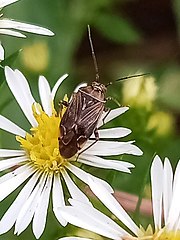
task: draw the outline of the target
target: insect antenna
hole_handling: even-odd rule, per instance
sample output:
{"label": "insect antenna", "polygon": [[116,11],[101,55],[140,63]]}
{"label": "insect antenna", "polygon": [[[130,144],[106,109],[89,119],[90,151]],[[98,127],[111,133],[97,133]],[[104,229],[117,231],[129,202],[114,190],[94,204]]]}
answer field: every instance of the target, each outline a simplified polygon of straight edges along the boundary
{"label": "insect antenna", "polygon": [[[143,76],[151,74],[149,73],[146,73],[142,74],[138,74],[124,77],[120,78],[116,80],[115,81],[115,82],[118,81],[126,80],[130,78],[133,78]],[[109,82],[106,86],[105,84],[106,87],[112,84],[113,84],[113,82]]]}
{"label": "insect antenna", "polygon": [[99,71],[97,63],[96,55],[95,54],[93,45],[91,35],[90,27],[88,24],[88,35],[90,44],[91,52],[92,56],[95,69],[96,75],[96,82],[99,82]]}

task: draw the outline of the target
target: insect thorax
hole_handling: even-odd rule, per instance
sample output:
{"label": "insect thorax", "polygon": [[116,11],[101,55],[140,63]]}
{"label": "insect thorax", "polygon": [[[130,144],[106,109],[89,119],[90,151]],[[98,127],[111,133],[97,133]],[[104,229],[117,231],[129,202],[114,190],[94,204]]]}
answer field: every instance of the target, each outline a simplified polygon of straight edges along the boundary
{"label": "insect thorax", "polygon": [[79,91],[82,92],[95,99],[102,102],[105,102],[105,96],[107,89],[105,85],[101,83],[95,81],[93,82],[92,83],[92,84],[85,87],[80,88]]}

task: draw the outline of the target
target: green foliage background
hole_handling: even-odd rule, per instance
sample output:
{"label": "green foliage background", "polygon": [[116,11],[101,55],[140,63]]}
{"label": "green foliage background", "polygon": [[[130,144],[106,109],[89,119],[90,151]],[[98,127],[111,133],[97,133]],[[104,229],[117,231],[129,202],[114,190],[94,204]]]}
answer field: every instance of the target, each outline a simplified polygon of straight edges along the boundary
{"label": "green foliage background", "polygon": [[[128,192],[142,197],[148,197],[143,188],[149,184],[149,167],[155,152],[163,158],[167,155],[171,160],[174,167],[177,163],[180,153],[179,149],[180,143],[179,133],[180,109],[180,97],[179,93],[180,85],[179,52],[180,8],[179,0],[159,2],[136,0],[122,1],[112,0],[55,0],[51,1],[45,0],[22,0],[3,9],[3,16],[19,20],[41,25],[50,29],[55,33],[55,37],[47,37],[28,34],[28,39],[19,39],[7,36],[1,36],[1,41],[6,51],[6,60],[1,65],[9,65],[22,71],[29,81],[35,98],[39,99],[37,88],[39,75],[45,75],[52,86],[63,73],[69,73],[69,77],[63,84],[58,93],[56,102],[63,98],[65,92],[70,96],[75,86],[81,82],[91,82],[95,76],[87,34],[87,24],[90,24],[102,82],[107,83],[124,76],[141,72],[148,72],[155,77],[158,88],[157,97],[150,111],[144,107],[132,106],[128,112],[115,120],[107,126],[122,126],[132,129],[132,134],[123,140],[135,139],[137,144],[144,153],[142,157],[123,156],[119,158],[133,163],[136,167],[130,175],[108,170],[98,169],[83,166],[86,170],[108,181],[116,190]],[[28,130],[30,126],[20,110],[4,80],[4,74],[1,68],[0,73],[0,113],[9,118],[23,128]],[[31,71],[22,61],[23,47],[39,42],[44,42],[48,47],[49,58],[48,65],[43,71]],[[171,131],[164,135],[158,135],[157,130],[147,131],[147,124],[151,115],[158,111],[165,111],[175,119]],[[76,228],[69,226],[65,229],[60,226],[53,215],[50,206],[45,233],[40,239],[49,239],[54,240],[62,236],[75,234]],[[0,130],[0,148],[14,148],[19,146],[12,135]],[[14,236],[12,230],[1,236],[0,240],[19,239],[35,239],[30,226],[26,231],[19,236]],[[123,103],[122,94],[122,83],[117,83],[108,88],[108,95],[116,98],[118,102]],[[0,204],[0,217],[4,213],[19,191],[18,189]],[[136,222],[146,225],[151,220],[134,213]],[[106,209],[93,200],[98,207],[107,213]],[[111,102],[107,104],[113,108],[115,104]]]}

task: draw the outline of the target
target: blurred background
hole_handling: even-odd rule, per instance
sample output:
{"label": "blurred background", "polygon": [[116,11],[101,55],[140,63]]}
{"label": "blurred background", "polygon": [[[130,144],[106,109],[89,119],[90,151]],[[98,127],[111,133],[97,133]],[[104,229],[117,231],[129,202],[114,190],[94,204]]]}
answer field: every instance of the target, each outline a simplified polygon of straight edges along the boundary
{"label": "blurred background", "polygon": [[[122,116],[116,119],[104,127],[123,126],[132,129],[132,134],[121,141],[134,140],[144,153],[142,157],[122,156],[118,158],[131,162],[136,166],[131,175],[107,170],[99,170],[84,166],[84,169],[108,181],[117,191],[117,197],[121,202],[121,192],[125,192],[145,198],[150,198],[149,173],[149,168],[155,152],[163,158],[166,156],[170,158],[174,168],[180,156],[180,125],[180,96],[179,92],[180,86],[180,53],[179,49],[180,31],[180,0],[161,0],[157,1],[145,0],[55,0],[51,1],[45,0],[22,0],[2,10],[5,17],[36,24],[48,28],[55,33],[55,37],[47,37],[28,34],[28,39],[19,39],[7,36],[1,36],[1,41],[6,51],[6,57],[10,56],[10,66],[22,71],[28,79],[35,97],[38,102],[38,75],[45,75],[52,86],[62,74],[67,72],[69,76],[58,92],[56,102],[58,109],[58,102],[67,93],[69,97],[76,85],[82,82],[90,82],[95,79],[95,71],[91,54],[87,32],[87,25],[91,25],[91,33],[99,68],[101,82],[106,84],[121,77],[142,73],[150,73],[146,76],[115,83],[108,88],[108,95],[114,98],[123,106],[130,106],[130,110]],[[0,110],[1,114],[11,119],[19,125],[28,130],[29,126],[2,77],[0,81]],[[61,236],[76,234],[83,236],[84,232],[70,226],[64,229],[60,227],[50,209],[46,229],[41,239],[57,239]],[[0,148],[19,147],[14,137],[0,130]],[[31,227],[18,237],[13,235],[13,230],[1,236],[0,240],[13,239],[35,239],[32,232]],[[137,210],[132,213],[137,223],[140,223],[146,227],[149,220],[145,213]],[[17,191],[1,203],[1,217],[17,194]],[[113,108],[118,106],[113,102],[108,102],[107,106]],[[107,213],[105,209],[94,200],[95,204]]]}

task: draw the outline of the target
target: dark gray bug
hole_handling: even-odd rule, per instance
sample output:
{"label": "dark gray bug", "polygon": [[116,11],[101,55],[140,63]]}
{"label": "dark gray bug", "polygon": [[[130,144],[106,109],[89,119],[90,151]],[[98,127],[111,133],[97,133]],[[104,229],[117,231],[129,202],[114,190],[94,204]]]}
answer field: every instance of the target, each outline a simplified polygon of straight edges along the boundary
{"label": "dark gray bug", "polygon": [[[94,133],[95,137],[95,142],[88,147],[90,147],[99,140],[99,136],[98,132],[97,127],[98,122],[102,115],[103,111],[107,110],[105,106],[106,100],[107,102],[106,96],[107,86],[112,83],[105,85],[99,82],[99,73],[98,68],[91,37],[90,33],[90,29],[88,25],[88,32],[92,55],[96,72],[96,79],[91,84],[84,87],[80,87],[77,92],[73,93],[71,97],[70,102],[62,102],[67,108],[62,118],[60,125],[60,129],[59,146],[60,154],[65,158],[70,158],[80,151],[83,147],[92,134]],[[134,75],[129,77],[125,77],[117,80],[116,81],[127,79],[133,77],[137,77],[145,74],[140,74],[138,75]]]}

